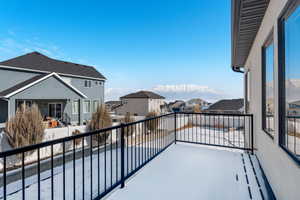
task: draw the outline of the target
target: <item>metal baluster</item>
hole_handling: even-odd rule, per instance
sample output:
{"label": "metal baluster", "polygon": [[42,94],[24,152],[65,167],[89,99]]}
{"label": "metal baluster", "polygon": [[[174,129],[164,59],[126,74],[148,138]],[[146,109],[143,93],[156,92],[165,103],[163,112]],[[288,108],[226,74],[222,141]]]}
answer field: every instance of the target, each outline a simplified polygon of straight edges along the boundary
{"label": "metal baluster", "polygon": [[84,195],[85,191],[84,193],[85,190],[85,186],[84,188],[85,183],[84,178],[85,174],[84,176],[84,137],[82,137],[82,192],[83,190],[82,195],[83,200],[85,197]]}
{"label": "metal baluster", "polygon": [[63,143],[63,199],[65,199],[65,192],[66,194],[65,185],[66,183],[65,178],[66,174],[65,176],[65,141],[63,141],[62,145]]}
{"label": "metal baluster", "polygon": [[93,141],[92,137],[93,137],[91,134],[90,139],[90,199],[92,200],[93,196],[93,166],[92,168],[93,164],[93,160],[92,156],[93,152],[92,153],[93,149]]}
{"label": "metal baluster", "polygon": [[[73,141],[73,199],[75,200],[76,198],[76,184],[75,180],[76,182],[75,176],[76,178],[75,165],[76,158],[75,155],[75,150],[76,142],[74,138]],[[52,200],[53,198],[53,145],[51,145],[51,178],[52,176],[51,180],[52,196]]]}
{"label": "metal baluster", "polygon": [[38,166],[37,164],[38,172],[38,199],[40,200],[41,193],[40,192],[40,148],[37,149],[37,154]]}
{"label": "metal baluster", "polygon": [[24,200],[25,198],[25,155],[23,151],[22,153],[22,196]]}

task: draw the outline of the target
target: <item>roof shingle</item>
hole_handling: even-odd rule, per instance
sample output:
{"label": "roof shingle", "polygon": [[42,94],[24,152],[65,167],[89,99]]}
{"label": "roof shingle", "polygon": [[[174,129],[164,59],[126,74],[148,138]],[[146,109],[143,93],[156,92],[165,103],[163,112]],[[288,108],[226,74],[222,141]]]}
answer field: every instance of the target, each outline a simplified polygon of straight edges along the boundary
{"label": "roof shingle", "polygon": [[225,100],[221,100],[211,105],[207,110],[208,111],[218,110],[221,111],[239,111],[242,107],[243,109],[244,103],[244,99],[223,99]]}
{"label": "roof shingle", "polygon": [[42,71],[47,72],[54,72],[59,74],[63,74],[88,77],[99,79],[106,79],[104,76],[93,67],[69,62],[62,61],[50,58],[38,52],[33,52],[4,61],[0,62],[0,65],[15,67],[25,69]]}
{"label": "roof shingle", "polygon": [[133,93],[120,97],[120,99],[135,98],[142,98],[157,99],[164,99],[166,98],[162,96],[150,91],[138,91],[140,92]]}

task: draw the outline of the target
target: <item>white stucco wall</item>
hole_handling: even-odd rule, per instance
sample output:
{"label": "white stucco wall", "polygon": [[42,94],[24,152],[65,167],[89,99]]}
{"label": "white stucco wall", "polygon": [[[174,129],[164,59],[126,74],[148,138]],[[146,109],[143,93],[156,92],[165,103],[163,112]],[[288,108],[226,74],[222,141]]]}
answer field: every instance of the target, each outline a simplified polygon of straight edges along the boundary
{"label": "white stucco wall", "polygon": [[[300,198],[300,168],[284,150],[279,146],[278,141],[279,124],[278,115],[279,114],[278,107],[278,52],[277,21],[288,0],[271,0],[265,16],[254,43],[246,63],[246,68],[249,68],[251,74],[249,82],[249,98],[251,99],[250,104],[250,113],[254,113],[254,137],[256,152],[277,199],[295,200]],[[274,64],[275,96],[275,136],[273,141],[262,129],[262,97],[261,93],[262,89],[261,84],[262,83],[261,76],[262,67],[261,64],[261,49],[265,41],[271,32],[273,28],[274,48]]]}

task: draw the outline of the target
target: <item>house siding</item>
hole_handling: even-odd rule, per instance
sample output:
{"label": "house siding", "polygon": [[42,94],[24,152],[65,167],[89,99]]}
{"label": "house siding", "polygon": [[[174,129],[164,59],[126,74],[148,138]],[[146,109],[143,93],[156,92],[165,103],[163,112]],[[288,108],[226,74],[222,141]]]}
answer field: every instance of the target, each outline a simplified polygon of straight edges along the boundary
{"label": "house siding", "polygon": [[[250,113],[254,113],[254,136],[256,153],[261,163],[277,199],[294,200],[300,197],[299,183],[300,177],[300,168],[284,150],[279,145],[278,136],[279,138],[279,122],[278,97],[278,52],[278,37],[277,32],[278,28],[277,21],[287,2],[287,0],[271,0],[265,16],[263,20],[247,60],[245,67],[250,70],[251,74],[248,81],[249,83],[249,99],[251,99],[249,105]],[[275,91],[274,95],[275,105],[275,135],[273,141],[262,129],[262,78],[261,74],[262,70],[261,53],[261,49],[266,39],[272,31],[273,28],[274,48],[274,71]]]}
{"label": "house siding", "polygon": [[163,105],[164,101],[162,99],[158,99],[138,98],[131,98],[125,99],[125,97],[122,101],[123,105],[117,108],[116,111],[117,114],[124,115],[128,112],[129,112],[132,114],[142,116],[146,116],[149,112],[154,111],[158,113],[161,111],[160,106]]}
{"label": "house siding", "polygon": [[1,69],[0,67],[0,91],[2,91],[11,87],[17,84],[27,80],[31,78],[40,74],[41,73],[34,73],[21,71],[13,70]]}
{"label": "house siding", "polygon": [[[49,78],[13,96],[9,100],[9,105],[3,103],[1,109],[1,114],[0,118],[5,118],[5,122],[9,117],[14,116],[16,108],[16,100],[19,99],[37,100],[41,99],[46,100],[44,103],[47,103],[47,100],[63,100],[68,100],[63,103],[64,111],[70,118],[71,123],[74,124],[80,123],[81,124],[85,121],[90,120],[92,113],[92,106],[90,113],[85,113],[81,112],[78,114],[72,114],[72,102],[75,100],[80,100],[84,99],[60,81],[55,80],[54,76]],[[96,85],[96,80],[85,78],[87,79],[68,76],[61,76],[63,80],[67,79],[67,80],[72,86],[87,96],[87,99],[91,101],[91,106],[93,105],[92,101],[97,100],[100,104],[104,103],[104,80],[98,80]],[[0,68],[0,91],[5,90],[19,83],[23,82],[42,73],[27,72],[22,70],[16,70],[6,69]],[[91,80],[91,88],[84,87],[85,80]],[[43,104],[41,112],[45,114],[49,112]],[[6,116],[4,111],[5,105],[9,111]],[[79,106],[81,110],[83,101],[79,101],[82,103]]]}

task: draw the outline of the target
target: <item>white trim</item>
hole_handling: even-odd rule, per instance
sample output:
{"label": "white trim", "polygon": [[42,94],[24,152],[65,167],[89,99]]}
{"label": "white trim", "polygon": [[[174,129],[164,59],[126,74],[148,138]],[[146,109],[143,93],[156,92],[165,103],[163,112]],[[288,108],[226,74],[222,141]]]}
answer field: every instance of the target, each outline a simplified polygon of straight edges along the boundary
{"label": "white trim", "polygon": [[[15,67],[8,66],[2,65],[0,65],[0,68],[8,69],[17,70],[32,72],[45,73],[51,73],[48,71],[36,70],[23,68]],[[97,78],[84,76],[76,75],[61,73],[57,73],[57,74],[65,76],[74,77],[86,79],[96,80],[105,81],[108,79],[104,78]]]}
{"label": "white trim", "polygon": [[[91,113],[91,100],[83,100],[83,114],[86,114]],[[88,102],[89,102],[89,111],[85,111],[85,103]]]}
{"label": "white trim", "polygon": [[54,76],[64,83],[66,85],[69,87],[77,93],[83,97],[86,98],[88,97],[85,95],[77,89],[68,83],[63,80],[57,73],[51,73],[46,76],[42,77],[42,78],[35,81],[15,91],[3,97],[5,98],[9,98],[14,95],[34,85],[52,76]]}
{"label": "white trim", "polygon": [[[72,115],[79,115],[80,111],[79,108],[80,110],[80,100],[72,100],[72,106],[71,104],[72,108]],[[76,112],[74,112],[73,107],[75,102],[78,104],[76,110]]]}

